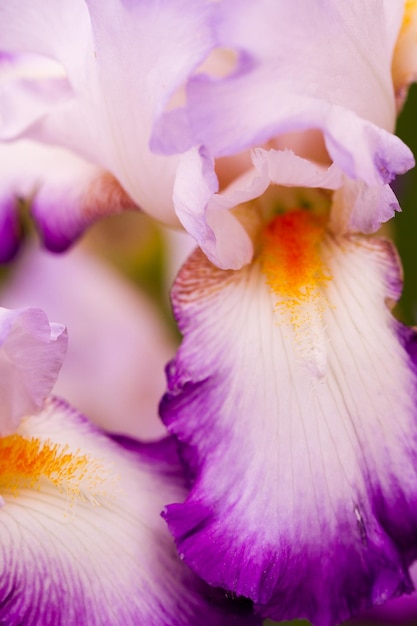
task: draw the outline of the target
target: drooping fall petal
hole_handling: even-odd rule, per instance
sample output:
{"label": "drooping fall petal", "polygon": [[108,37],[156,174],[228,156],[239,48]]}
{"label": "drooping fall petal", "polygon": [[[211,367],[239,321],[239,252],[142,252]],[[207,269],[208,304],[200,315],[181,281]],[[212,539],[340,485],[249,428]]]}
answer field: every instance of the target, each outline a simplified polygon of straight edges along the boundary
{"label": "drooping fall petal", "polygon": [[184,265],[173,290],[173,306],[184,340],[176,358],[168,369],[168,391],[161,405],[162,416],[170,431],[178,438],[193,486],[186,500],[167,507],[166,519],[186,562],[209,582],[253,599],[261,615],[278,620],[307,617],[316,626],[333,626],[363,609],[413,589],[406,566],[414,558],[417,535],[416,374],[415,334],[393,319],[385,303],[397,300],[402,286],[394,252],[386,241],[327,235],[321,220],[302,210],[276,217],[266,231],[263,246],[252,264],[237,272],[218,270],[198,252]]}
{"label": "drooping fall petal", "polygon": [[27,418],[16,433],[0,439],[0,489],[2,504],[0,511],[0,620],[12,626],[87,624],[94,626],[133,626],[137,624],[194,626],[202,614],[208,626],[223,626],[258,623],[244,614],[235,616],[233,607],[218,606],[210,592],[179,559],[172,540],[159,513],[167,499],[184,495],[183,478],[172,441],[166,440],[154,445],[142,445],[130,439],[110,439],[62,401],[49,399],[40,415]]}

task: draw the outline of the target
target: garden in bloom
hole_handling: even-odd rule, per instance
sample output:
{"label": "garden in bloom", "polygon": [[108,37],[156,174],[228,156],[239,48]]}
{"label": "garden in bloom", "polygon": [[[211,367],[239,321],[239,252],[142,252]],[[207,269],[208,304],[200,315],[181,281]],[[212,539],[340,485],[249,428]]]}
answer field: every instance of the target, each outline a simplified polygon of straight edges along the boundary
{"label": "garden in bloom", "polygon": [[255,626],[417,625],[417,357],[416,186],[412,176],[417,139],[415,120],[417,69],[417,2],[411,0],[79,0],[0,0],[0,623],[6,626]]}

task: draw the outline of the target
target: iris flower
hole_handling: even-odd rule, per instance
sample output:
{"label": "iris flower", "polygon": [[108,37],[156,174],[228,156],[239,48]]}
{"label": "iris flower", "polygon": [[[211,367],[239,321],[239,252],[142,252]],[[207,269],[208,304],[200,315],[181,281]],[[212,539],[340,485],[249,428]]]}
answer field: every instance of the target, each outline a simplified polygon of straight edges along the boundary
{"label": "iris flower", "polygon": [[59,370],[66,349],[66,333],[63,325],[49,324],[44,313],[37,309],[6,310],[0,310],[0,359],[2,390],[0,454],[0,547],[1,553],[0,620],[11,626],[49,624],[133,625],[138,624],[197,624],[202,613],[205,625],[254,624],[260,622],[244,613],[237,617],[224,602],[220,607],[215,590],[208,589],[179,559],[172,540],[159,514],[166,500],[186,494],[184,480],[172,439],[164,439],[155,444],[141,444],[128,438],[107,436],[66,403],[49,394]]}
{"label": "iris flower", "polygon": [[[237,49],[241,58],[235,74],[218,81],[199,76],[189,83],[188,114],[206,149],[189,153],[190,163],[208,183],[206,195],[184,196],[184,219],[199,237],[201,247],[183,267],[174,286],[171,301],[184,342],[167,370],[168,390],[160,406],[163,419],[180,444],[193,486],[185,502],[171,504],[164,515],[186,562],[210,583],[251,598],[260,614],[276,620],[306,618],[316,626],[332,626],[369,607],[414,589],[407,568],[416,557],[417,523],[416,333],[400,324],[389,312],[401,294],[401,271],[395,250],[389,242],[370,235],[399,208],[388,182],[414,164],[409,150],[393,135],[396,101],[391,65],[403,15],[404,3],[322,3],[306,12],[304,2],[261,2],[262,8],[244,0],[223,4],[222,44]],[[216,196],[216,169],[220,157],[227,157],[232,179]],[[243,236],[233,239],[226,227],[231,218],[240,226]],[[249,162],[243,151],[254,145]]]}
{"label": "iris flower", "polygon": [[[169,388],[161,404],[162,418],[177,440],[192,490],[168,497],[164,515],[184,563],[211,585],[253,600],[260,616],[276,619],[307,617],[317,626],[331,626],[368,607],[414,589],[407,569],[416,556],[417,535],[416,384],[416,335],[391,317],[390,308],[401,292],[401,276],[395,251],[389,242],[370,236],[400,208],[389,183],[413,165],[412,153],[393,133],[398,105],[411,73],[400,73],[408,56],[407,19],[415,16],[402,0],[308,4],[301,0],[249,0],[150,2],[30,2],[22,0],[0,6],[0,46],[15,69],[0,94],[1,140],[43,142],[84,160],[78,188],[69,168],[70,186],[79,190],[74,211],[62,219],[45,197],[36,214],[51,247],[62,249],[88,221],[108,211],[139,205],[159,220],[180,221],[200,246],[180,272],[173,290],[173,307],[184,341],[167,371]],[[4,147],[19,150],[22,143]]]}
{"label": "iris flower", "polygon": [[389,310],[401,292],[401,278],[396,252],[388,241],[356,235],[335,235],[329,228],[329,216],[302,190],[296,189],[299,202],[281,213],[283,203],[275,205],[279,212],[262,223],[254,240],[256,252],[253,262],[240,270],[220,270],[198,250],[184,266],[172,290],[173,308],[184,340],[168,371],[168,391],[161,405],[163,419],[171,432],[178,438],[193,486],[185,502],[168,506],[165,516],[185,561],[209,582],[253,599],[261,615],[279,620],[305,617],[317,626],[331,626],[368,607],[413,589],[407,567],[415,557],[417,536],[416,381],[416,335],[393,318]]}

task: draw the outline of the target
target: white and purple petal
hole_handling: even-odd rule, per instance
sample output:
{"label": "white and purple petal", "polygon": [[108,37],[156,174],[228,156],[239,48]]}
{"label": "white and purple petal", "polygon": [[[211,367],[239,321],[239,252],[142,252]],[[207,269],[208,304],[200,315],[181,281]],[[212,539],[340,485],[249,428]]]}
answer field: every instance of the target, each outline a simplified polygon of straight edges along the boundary
{"label": "white and purple petal", "polygon": [[117,180],[107,172],[66,150],[23,140],[8,144],[0,144],[0,159],[2,175],[0,186],[0,207],[3,220],[0,232],[2,246],[0,252],[3,262],[9,261],[18,247],[21,231],[18,212],[19,203],[24,200],[28,205],[45,246],[53,252],[62,252],[81,236],[87,227],[102,217],[125,210],[136,208],[134,203],[121,187]]}
{"label": "white and purple petal", "polygon": [[159,513],[166,500],[185,496],[184,481],[173,443],[170,439],[148,446],[126,439],[111,439],[96,429],[79,414],[61,401],[49,398],[42,413],[23,422],[18,432],[1,440],[0,485],[2,504],[0,511],[0,621],[11,626],[87,624],[91,626],[119,626],[150,625],[195,626],[203,615],[207,626],[258,624],[250,614],[235,615],[241,604],[219,606],[215,601],[216,592],[203,585],[178,557],[174,544]]}
{"label": "white and purple petal", "polygon": [[340,188],[336,190],[332,197],[331,228],[336,233],[350,233],[354,232],[373,233],[384,223],[390,220],[401,208],[394,192],[388,184],[370,187],[361,181],[351,180],[346,177]]}
{"label": "white and purple petal", "polygon": [[4,436],[14,431],[24,416],[40,410],[47,395],[51,392],[59,373],[67,349],[67,335],[65,327],[61,324],[50,323],[45,313],[41,309],[27,308],[12,310],[0,307],[0,435]]}
{"label": "white and purple petal", "polygon": [[[307,617],[316,626],[333,626],[361,610],[413,589],[407,567],[416,556],[417,535],[416,378],[417,374],[416,335],[393,319],[385,303],[398,300],[401,288],[398,262],[391,245],[380,240],[326,235],[320,247],[325,271],[313,265],[311,278],[322,277],[313,288],[304,285],[292,292],[291,282],[278,282],[272,290],[259,258],[239,272],[221,271],[210,264],[199,251],[183,267],[173,291],[173,308],[184,339],[175,360],[168,366],[168,391],[160,406],[165,425],[178,438],[193,486],[187,500],[168,506],[165,516],[184,560],[208,582],[252,598],[261,615],[278,620]],[[293,246],[292,234],[287,234],[289,245]],[[295,260],[290,246],[288,259]]]}

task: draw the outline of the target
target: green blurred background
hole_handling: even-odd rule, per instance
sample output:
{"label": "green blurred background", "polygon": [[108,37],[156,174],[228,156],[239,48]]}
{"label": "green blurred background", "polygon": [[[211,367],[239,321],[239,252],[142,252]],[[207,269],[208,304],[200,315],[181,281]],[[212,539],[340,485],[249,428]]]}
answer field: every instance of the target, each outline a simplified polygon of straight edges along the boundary
{"label": "green blurred background", "polygon": [[[404,287],[403,294],[396,311],[401,320],[408,324],[416,325],[417,321],[417,264],[416,260],[417,244],[417,182],[416,167],[396,181],[395,189],[402,208],[402,213],[398,213],[392,223],[392,234],[396,242],[403,265],[404,271]],[[417,100],[417,85],[413,85],[410,90],[409,96],[405,106],[398,120],[397,133],[411,149],[417,159],[417,131],[416,122]]]}

